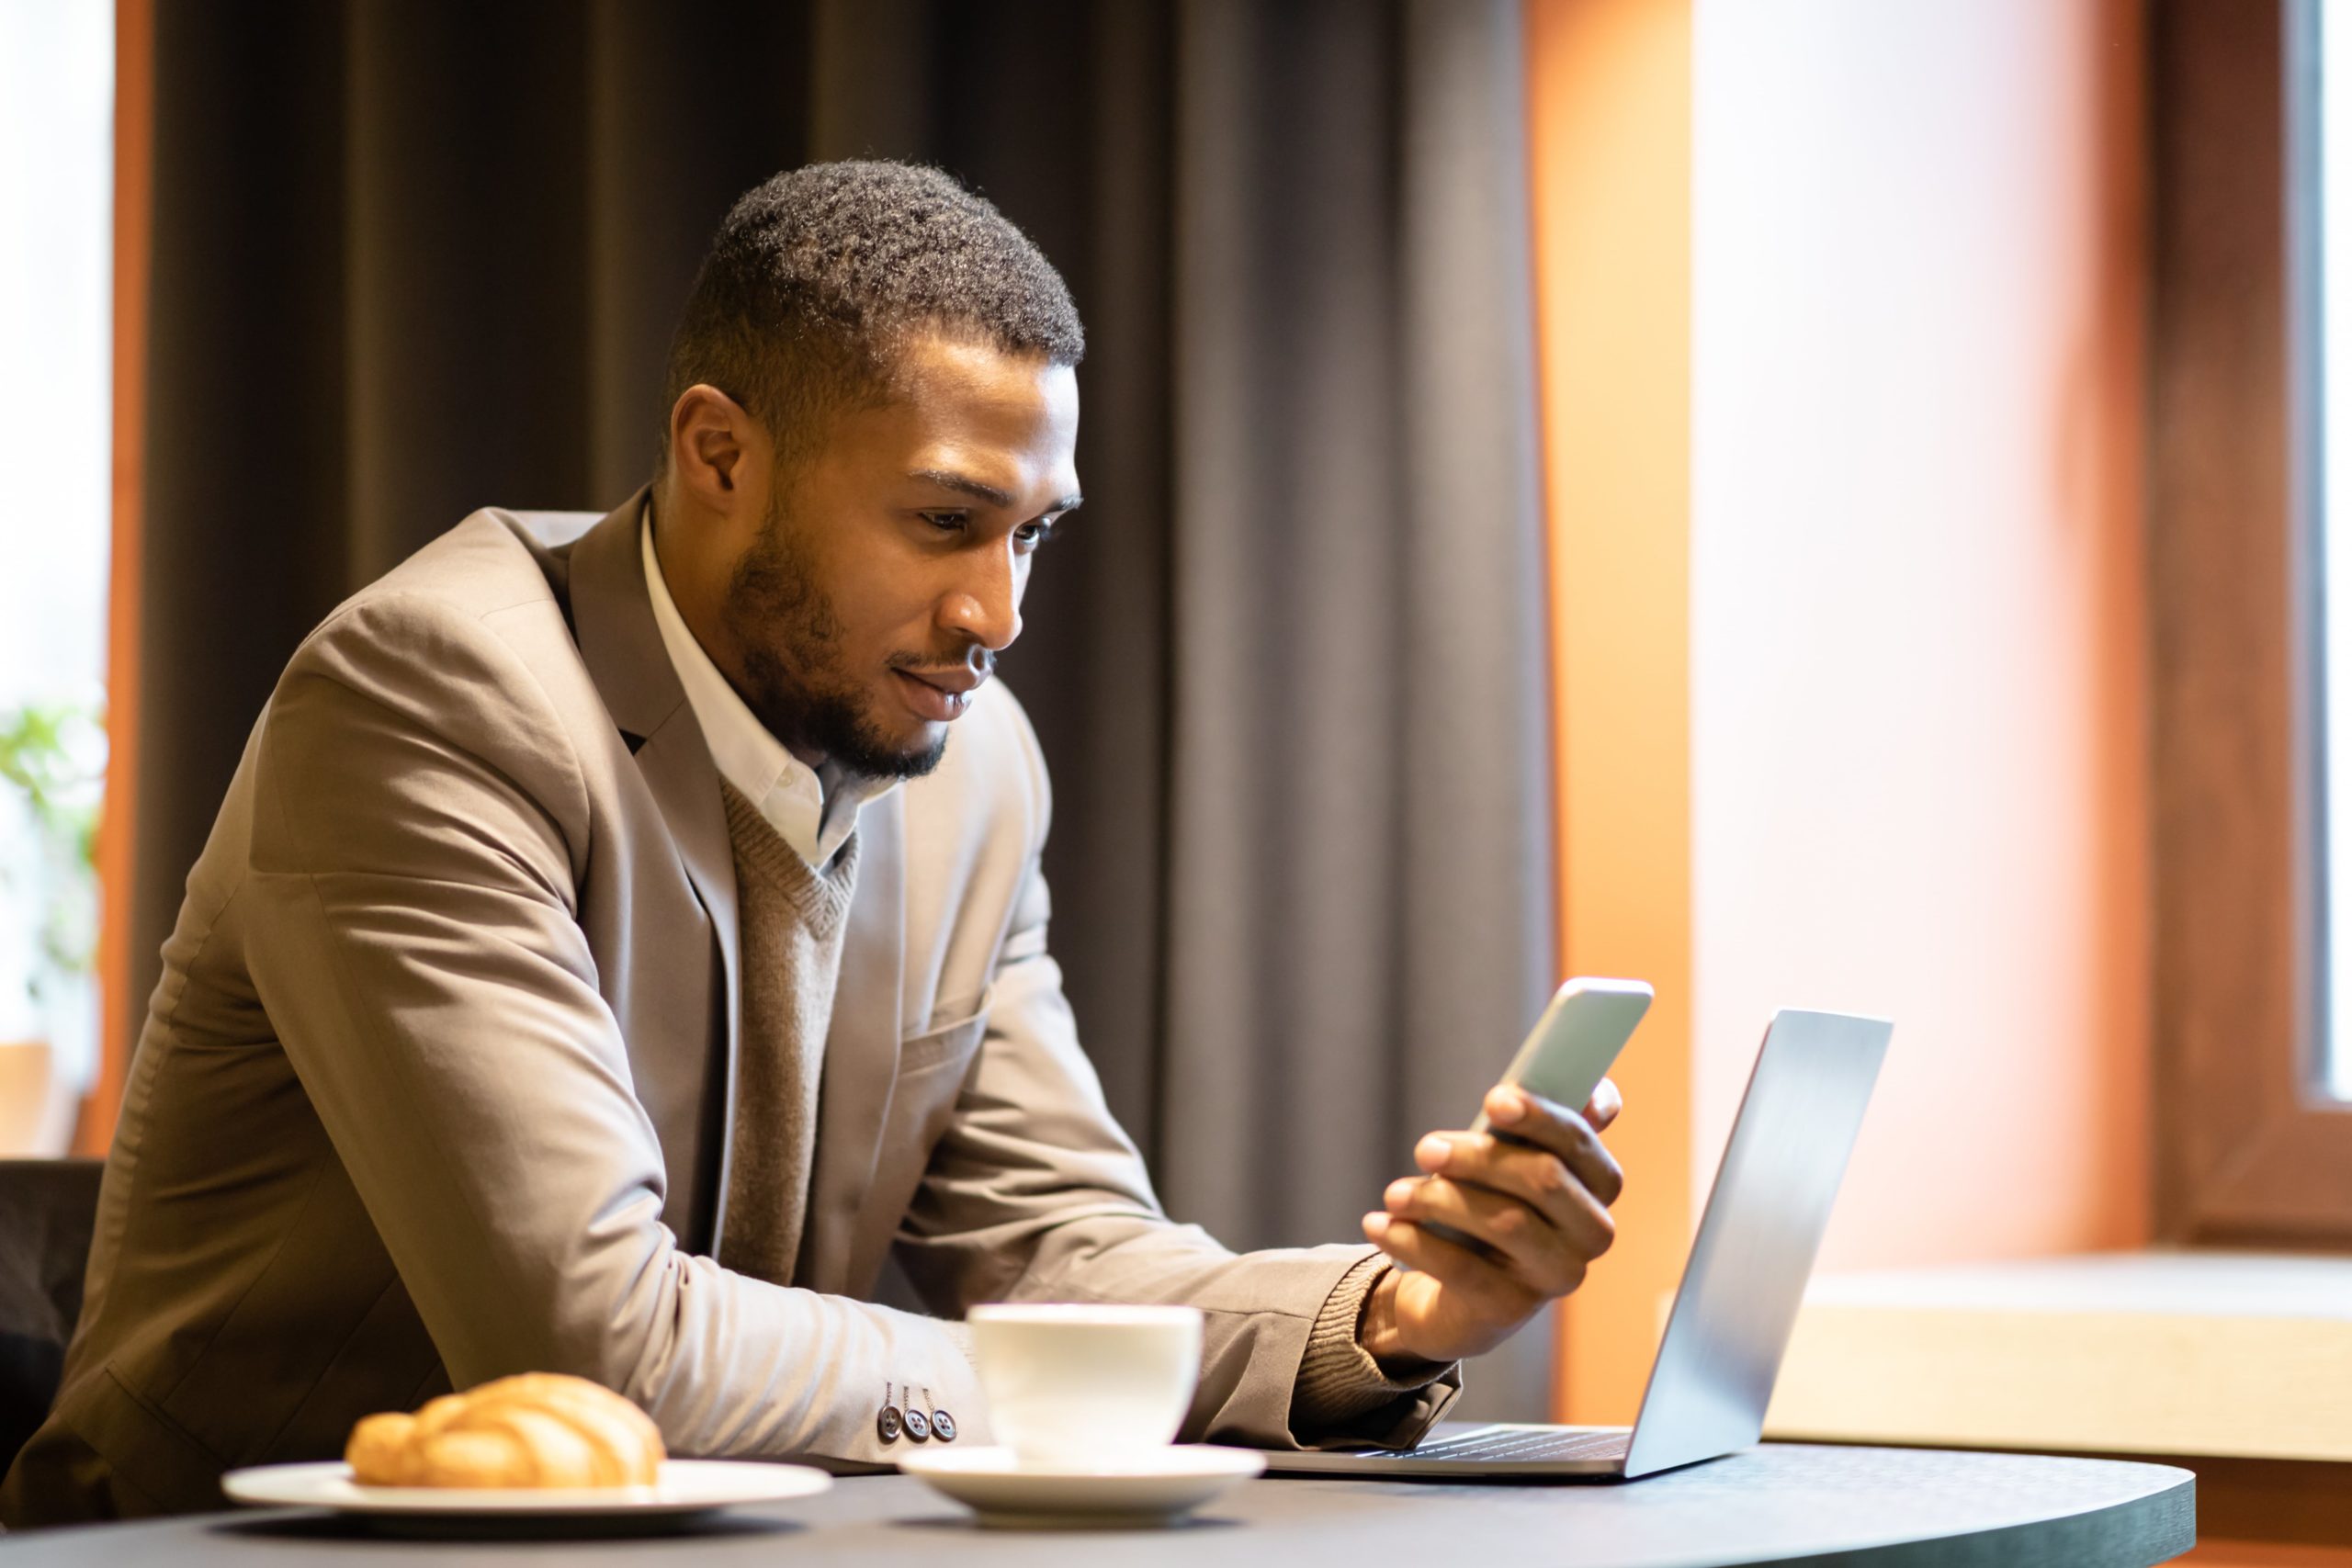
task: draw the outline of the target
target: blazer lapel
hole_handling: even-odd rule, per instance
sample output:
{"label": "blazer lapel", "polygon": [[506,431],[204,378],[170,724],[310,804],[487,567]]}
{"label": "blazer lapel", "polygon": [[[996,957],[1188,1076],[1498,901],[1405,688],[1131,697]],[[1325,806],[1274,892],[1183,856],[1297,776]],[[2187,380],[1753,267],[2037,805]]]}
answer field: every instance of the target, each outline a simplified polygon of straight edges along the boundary
{"label": "blazer lapel", "polygon": [[803,1246],[794,1282],[834,1293],[861,1290],[865,1270],[879,1264],[863,1254],[886,1247],[896,1225],[885,1225],[877,1238],[862,1237],[858,1222],[865,1199],[872,1185],[899,1066],[904,931],[903,791],[895,791],[864,807],[857,826],[860,861],[822,1066],[816,1154]]}
{"label": "blazer lapel", "polygon": [[[719,1154],[708,1225],[694,1227],[715,1238],[723,1221],[729,1134],[732,1121],[740,1004],[738,893],[718,770],[662,642],[643,570],[639,531],[646,491],[641,491],[579,539],[570,553],[569,582],[575,633],[586,665],[612,717],[632,747],[637,765],[669,829],[682,869],[708,918],[723,997],[722,1094],[715,1130]],[[711,1058],[706,1049],[649,1051],[630,1040],[632,1067],[662,1145],[670,1188],[664,1213],[677,1231],[707,1179],[702,1152]]]}

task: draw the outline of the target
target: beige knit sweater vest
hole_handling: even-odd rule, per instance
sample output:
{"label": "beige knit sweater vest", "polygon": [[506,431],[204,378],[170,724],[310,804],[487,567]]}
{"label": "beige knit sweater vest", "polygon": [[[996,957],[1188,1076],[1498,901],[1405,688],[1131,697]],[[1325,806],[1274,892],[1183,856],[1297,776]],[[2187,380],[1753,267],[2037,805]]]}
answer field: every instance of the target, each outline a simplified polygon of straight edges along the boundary
{"label": "beige knit sweater vest", "polygon": [[724,1267],[782,1285],[791,1283],[802,1235],[812,1166],[823,1046],[831,1020],[858,854],[854,832],[822,873],[816,872],[738,790],[722,782],[738,883],[741,965],[741,1018],[725,1213],[717,1256]]}

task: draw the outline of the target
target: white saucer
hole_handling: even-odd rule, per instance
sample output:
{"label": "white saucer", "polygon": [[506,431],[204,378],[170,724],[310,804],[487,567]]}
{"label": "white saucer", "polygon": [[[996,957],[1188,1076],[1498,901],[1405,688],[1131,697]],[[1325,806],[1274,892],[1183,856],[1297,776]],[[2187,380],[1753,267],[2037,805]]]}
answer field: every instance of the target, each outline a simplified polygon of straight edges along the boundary
{"label": "white saucer", "polygon": [[759,1462],[673,1460],[663,1462],[653,1486],[592,1489],[470,1489],[371,1486],[356,1483],[346,1462],[330,1461],[273,1465],[232,1471],[222,1478],[222,1490],[232,1500],[251,1505],[321,1507],[393,1523],[502,1524],[525,1529],[547,1527],[569,1534],[623,1532],[677,1522],[729,1506],[812,1495],[829,1489],[832,1478],[823,1472],[801,1466]]}
{"label": "white saucer", "polygon": [[1080,1468],[1023,1465],[1009,1448],[957,1447],[905,1452],[898,1458],[900,1470],[979,1513],[983,1524],[1010,1528],[1095,1528],[1165,1524],[1200,1506],[1236,1483],[1262,1473],[1267,1461],[1260,1450],[1188,1444],[1155,1450],[1117,1464]]}

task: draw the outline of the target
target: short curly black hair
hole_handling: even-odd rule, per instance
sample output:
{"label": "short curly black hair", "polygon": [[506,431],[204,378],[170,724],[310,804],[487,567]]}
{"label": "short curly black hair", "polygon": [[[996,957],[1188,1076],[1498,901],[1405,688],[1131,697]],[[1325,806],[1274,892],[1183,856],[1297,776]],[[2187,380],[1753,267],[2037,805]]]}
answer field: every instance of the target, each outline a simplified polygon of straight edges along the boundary
{"label": "short curly black hair", "polygon": [[672,344],[665,380],[661,460],[668,461],[668,413],[689,386],[706,382],[727,393],[768,428],[784,461],[799,455],[836,409],[886,395],[896,344],[909,332],[937,331],[1075,367],[1085,352],[1083,328],[1064,281],[1032,242],[989,203],[936,167],[886,161],[846,161],[810,165],[776,175],[740,198],[725,219],[703,263]]}

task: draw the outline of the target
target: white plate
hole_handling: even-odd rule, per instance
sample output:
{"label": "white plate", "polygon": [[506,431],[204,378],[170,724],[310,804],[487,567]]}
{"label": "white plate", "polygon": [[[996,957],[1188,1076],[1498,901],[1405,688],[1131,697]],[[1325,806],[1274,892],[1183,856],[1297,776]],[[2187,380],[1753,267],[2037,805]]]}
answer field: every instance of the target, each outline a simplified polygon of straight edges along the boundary
{"label": "white plate", "polygon": [[1239,1481],[1260,1475],[1267,1463],[1261,1451],[1205,1445],[1160,1448],[1120,1466],[1080,1469],[1022,1465],[1011,1450],[994,1446],[910,1451],[899,1457],[899,1469],[981,1514],[982,1523],[1017,1528],[1058,1528],[1164,1523],[1192,1510]]}
{"label": "white plate", "polygon": [[321,1507],[379,1518],[585,1523],[605,1519],[616,1524],[681,1519],[723,1507],[813,1495],[831,1487],[831,1476],[812,1468],[760,1462],[673,1460],[662,1463],[655,1485],[601,1489],[473,1489],[370,1486],[354,1483],[347,1463],[332,1461],[274,1465],[232,1471],[222,1478],[223,1492],[236,1502],[255,1505]]}

